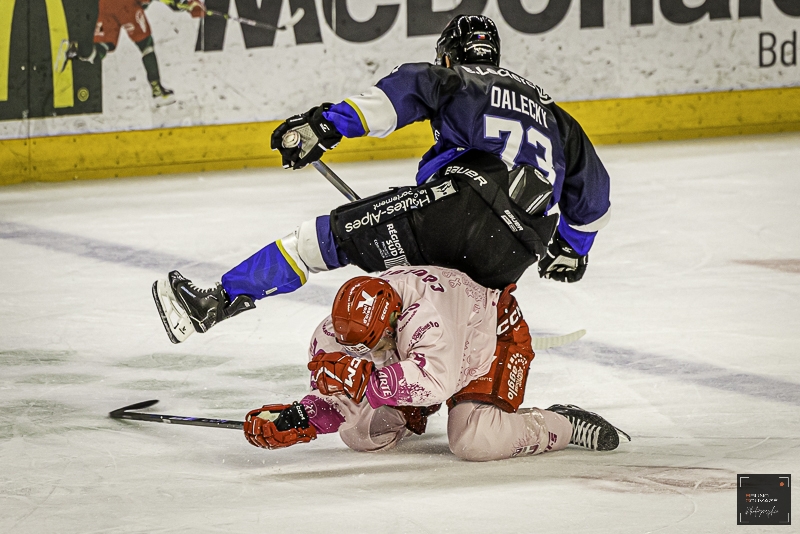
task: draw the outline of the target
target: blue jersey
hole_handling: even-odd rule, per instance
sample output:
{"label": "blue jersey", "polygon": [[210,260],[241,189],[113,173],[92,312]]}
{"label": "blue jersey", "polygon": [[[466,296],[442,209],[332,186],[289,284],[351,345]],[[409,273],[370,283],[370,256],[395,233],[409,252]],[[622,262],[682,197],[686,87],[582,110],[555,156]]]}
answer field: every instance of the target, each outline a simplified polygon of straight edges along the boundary
{"label": "blue jersey", "polygon": [[335,105],[325,115],[345,137],[371,136],[384,137],[397,129],[417,121],[430,120],[436,144],[422,157],[416,179],[421,185],[439,169],[467,150],[480,150],[499,156],[510,169],[525,164],[537,167],[553,186],[553,194],[548,211],[560,210],[559,233],[581,254],[588,253],[597,231],[607,223],[609,216],[609,176],[580,125],[539,87],[509,70],[485,65],[459,65],[449,68],[423,63],[401,65],[367,91]]}

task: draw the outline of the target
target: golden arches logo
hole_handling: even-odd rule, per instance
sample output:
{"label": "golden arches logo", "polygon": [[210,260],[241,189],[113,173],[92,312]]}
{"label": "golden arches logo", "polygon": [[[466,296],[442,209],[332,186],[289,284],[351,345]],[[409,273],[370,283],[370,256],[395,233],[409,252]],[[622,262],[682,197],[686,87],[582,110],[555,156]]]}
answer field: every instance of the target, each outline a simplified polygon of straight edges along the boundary
{"label": "golden arches logo", "polygon": [[[0,55],[0,101],[8,101],[8,91],[10,60],[12,23],[16,0],[5,0],[0,3],[0,51],[4,51]],[[45,0],[46,6],[50,39],[51,55],[53,66],[57,60],[62,42],[69,42],[69,35],[64,7],[61,0]],[[55,108],[65,108],[74,106],[72,65],[69,61],[61,73],[53,68],[53,95]]]}
{"label": "golden arches logo", "polygon": [[8,101],[8,96],[9,70],[10,66],[11,34],[12,21],[15,4],[15,0],[0,2],[0,51],[4,52],[0,54],[0,101]]}

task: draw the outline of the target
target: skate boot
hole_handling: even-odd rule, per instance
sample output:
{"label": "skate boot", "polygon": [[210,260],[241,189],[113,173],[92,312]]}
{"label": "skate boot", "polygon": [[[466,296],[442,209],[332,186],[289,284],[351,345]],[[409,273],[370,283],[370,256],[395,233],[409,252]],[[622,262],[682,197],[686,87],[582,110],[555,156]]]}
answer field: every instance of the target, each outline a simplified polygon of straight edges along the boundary
{"label": "skate boot", "polygon": [[620,441],[620,434],[630,441],[630,436],[612,425],[599,415],[582,409],[574,405],[553,405],[546,410],[565,416],[571,422],[573,429],[570,443],[593,450],[602,451],[608,451],[616,449]]}
{"label": "skate boot", "polygon": [[166,88],[158,81],[152,81],[151,84],[152,94],[156,107],[162,107],[174,103],[175,101],[174,91]]}
{"label": "skate boot", "polygon": [[255,308],[254,299],[245,295],[239,295],[231,301],[222,286],[218,282],[212,289],[199,289],[177,271],[171,271],[168,276],[168,280],[160,280],[153,283],[152,294],[160,316],[170,340],[174,343],[181,343],[194,332],[205,332],[219,322],[247,310]]}
{"label": "skate boot", "polygon": [[56,55],[56,59],[54,65],[54,72],[60,73],[64,71],[69,63],[78,57],[78,45],[77,41],[69,41],[65,39],[61,41],[59,48]]}
{"label": "skate boot", "polygon": [[71,60],[78,58],[79,54],[79,45],[77,41],[70,41],[66,50],[66,59]]}

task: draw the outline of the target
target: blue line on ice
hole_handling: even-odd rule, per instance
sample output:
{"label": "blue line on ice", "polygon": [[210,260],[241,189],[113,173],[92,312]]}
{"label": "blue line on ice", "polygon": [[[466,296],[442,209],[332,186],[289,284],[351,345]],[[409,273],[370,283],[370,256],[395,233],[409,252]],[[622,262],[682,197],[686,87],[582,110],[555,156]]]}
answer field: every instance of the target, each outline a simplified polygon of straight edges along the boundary
{"label": "blue line on ice", "polygon": [[[583,342],[551,351],[567,358],[659,376],[672,378],[724,391],[800,406],[800,385],[779,379],[747,373],[738,373],[722,367],[700,362],[692,362],[594,342]],[[193,275],[209,279],[216,279],[227,270],[224,266],[212,263],[190,261],[176,256],[38,228],[23,224],[0,221],[0,239],[8,239],[31,245],[102,261],[158,271],[165,273],[171,269],[191,267]],[[318,289],[305,288],[295,296],[300,301],[329,302],[332,296]],[[315,294],[301,295],[310,291]]]}
{"label": "blue line on ice", "polygon": [[154,251],[135,248],[103,241],[50,230],[46,230],[23,224],[0,221],[0,239],[8,239],[54,251],[68,253],[87,258],[134,267],[154,270],[166,274],[169,270],[191,267],[194,274],[204,278],[216,279],[228,269],[215,263],[194,262],[175,256]]}
{"label": "blue line on ice", "polygon": [[766,376],[738,372],[708,363],[696,362],[593,342],[584,342],[550,350],[563,357],[622,369],[636,371],[659,377],[666,377],[680,381],[757,398],[800,406],[800,384]]}
{"label": "blue line on ice", "polygon": [[[57,252],[67,253],[99,261],[155,271],[166,277],[166,273],[176,269],[181,270],[195,280],[219,280],[222,274],[228,271],[231,266],[207,262],[199,262],[168,254],[146,249],[141,249],[66,233],[42,229],[29,225],[5,221],[0,221],[0,239],[7,239]],[[336,290],[331,291],[324,288],[307,286],[303,291],[278,296],[273,298],[329,307]]]}

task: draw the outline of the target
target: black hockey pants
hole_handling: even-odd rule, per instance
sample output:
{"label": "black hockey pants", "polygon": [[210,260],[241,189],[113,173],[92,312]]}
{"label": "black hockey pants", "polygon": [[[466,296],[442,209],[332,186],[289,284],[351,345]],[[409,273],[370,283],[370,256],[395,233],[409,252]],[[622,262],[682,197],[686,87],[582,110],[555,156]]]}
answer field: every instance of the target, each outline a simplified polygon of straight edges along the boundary
{"label": "black hockey pants", "polygon": [[400,265],[433,265],[460,270],[482,285],[499,290],[518,280],[527,268],[543,255],[556,226],[557,215],[532,217],[508,198],[509,174],[504,162],[492,155],[478,151],[469,151],[438,171],[436,175],[422,186],[399,188],[339,207],[332,211],[330,221],[337,247],[345,252],[350,262],[369,272],[376,272]]}

